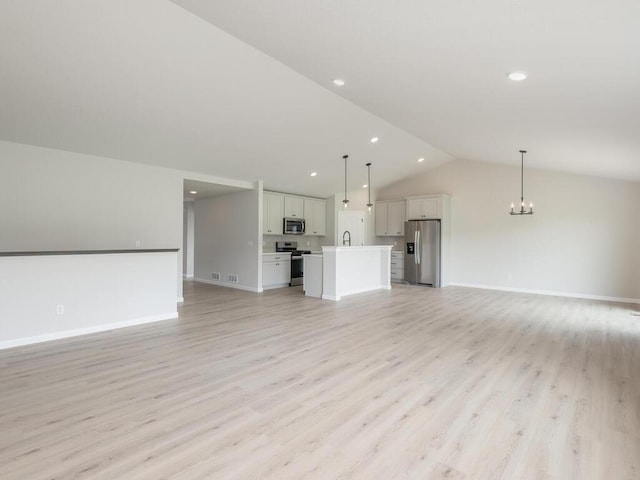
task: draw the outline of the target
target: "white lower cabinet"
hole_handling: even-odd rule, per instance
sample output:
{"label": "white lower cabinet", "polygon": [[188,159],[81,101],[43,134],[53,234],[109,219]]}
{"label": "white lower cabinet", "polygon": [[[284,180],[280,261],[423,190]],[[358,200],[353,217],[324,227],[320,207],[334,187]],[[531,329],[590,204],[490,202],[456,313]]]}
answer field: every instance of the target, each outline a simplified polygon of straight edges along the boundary
{"label": "white lower cabinet", "polygon": [[392,251],[391,254],[391,282],[404,282],[404,252]]}
{"label": "white lower cabinet", "polygon": [[263,254],[263,269],[262,273],[263,285],[263,289],[270,289],[288,286],[290,282],[291,266],[291,258],[290,253],[283,253],[271,254]]}

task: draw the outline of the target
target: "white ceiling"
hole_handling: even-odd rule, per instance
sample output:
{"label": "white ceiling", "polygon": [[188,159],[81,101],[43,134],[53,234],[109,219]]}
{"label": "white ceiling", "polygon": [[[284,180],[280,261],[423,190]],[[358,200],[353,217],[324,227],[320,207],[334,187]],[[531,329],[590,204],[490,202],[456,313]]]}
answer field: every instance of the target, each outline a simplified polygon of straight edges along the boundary
{"label": "white ceiling", "polygon": [[[303,2],[296,1],[114,0],[93,3],[85,0],[4,0],[0,5],[0,139],[159,165],[240,180],[264,179],[265,188],[322,197],[343,190],[343,154],[349,153],[350,190],[366,182],[366,162],[372,161],[372,183],[376,188],[456,158],[519,164],[519,148],[529,149],[526,165],[640,180],[640,54],[640,2],[516,1],[455,2],[433,1],[388,2],[379,0]],[[506,80],[506,72],[516,69],[528,71],[530,77],[519,85]],[[330,80],[342,76],[348,84],[338,90]],[[381,138],[375,146],[367,141],[374,135]]]}
{"label": "white ceiling", "polygon": [[[245,190],[244,188],[207,182],[185,179],[183,182],[183,192],[185,201],[196,201],[194,200],[209,198],[236,192]],[[196,194],[191,194],[192,190],[196,192]]]}

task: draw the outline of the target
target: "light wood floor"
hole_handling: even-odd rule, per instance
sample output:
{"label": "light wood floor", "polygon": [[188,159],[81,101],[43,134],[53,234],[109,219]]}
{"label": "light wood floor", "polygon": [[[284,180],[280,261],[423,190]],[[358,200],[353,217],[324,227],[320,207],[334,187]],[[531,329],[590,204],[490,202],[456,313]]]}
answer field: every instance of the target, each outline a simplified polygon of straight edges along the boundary
{"label": "light wood floor", "polygon": [[180,319],[0,352],[0,479],[12,479],[406,479],[640,479],[640,317],[632,317],[627,305],[451,287],[440,290],[405,286],[346,298],[337,303],[302,297],[299,287],[256,294],[187,282]]}

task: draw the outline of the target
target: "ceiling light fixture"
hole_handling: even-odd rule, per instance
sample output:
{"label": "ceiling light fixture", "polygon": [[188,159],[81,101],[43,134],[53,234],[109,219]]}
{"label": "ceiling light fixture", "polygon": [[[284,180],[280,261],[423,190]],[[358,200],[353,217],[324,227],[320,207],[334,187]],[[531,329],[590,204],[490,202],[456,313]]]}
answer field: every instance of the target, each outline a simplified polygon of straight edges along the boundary
{"label": "ceiling light fixture", "polygon": [[345,81],[341,79],[334,79],[333,82],[336,86],[343,86],[345,85]]}
{"label": "ceiling light fixture", "polygon": [[524,80],[527,78],[527,74],[525,72],[519,71],[515,71],[517,72],[511,72],[507,75],[510,80],[517,82]]}
{"label": "ceiling light fixture", "polygon": [[345,171],[344,180],[345,178],[345,196],[343,202],[345,210],[348,206],[349,201],[347,197],[347,163],[348,155],[344,155],[342,158],[344,159]]}
{"label": "ceiling light fixture", "polygon": [[317,172],[312,172],[311,171],[310,176],[313,177],[317,176]]}
{"label": "ceiling light fixture", "polygon": [[377,137],[372,137],[370,140],[371,143],[377,143],[379,140],[379,138]]}
{"label": "ceiling light fixture", "polygon": [[189,192],[191,193],[189,194],[195,194],[193,195],[197,194],[197,191],[193,190]]}
{"label": "ceiling light fixture", "polygon": [[365,184],[363,185],[362,186],[363,189],[368,187],[368,184]]}
{"label": "ceiling light fixture", "polygon": [[422,157],[417,160],[419,163],[424,162],[425,158],[423,157]]}
{"label": "ceiling light fixture", "polygon": [[371,167],[372,163],[370,162],[366,164],[368,171],[368,185],[367,183],[368,191],[368,202],[366,206],[368,207],[368,211],[371,212],[373,205],[371,202],[371,186],[370,188],[371,182]]}
{"label": "ceiling light fixture", "polygon": [[529,204],[529,210],[525,210],[525,205],[523,191],[523,162],[524,154],[528,152],[525,150],[520,150],[521,156],[521,206],[519,211],[514,211],[514,203],[511,202],[510,215],[530,215],[534,213],[533,208],[533,204],[531,201]]}

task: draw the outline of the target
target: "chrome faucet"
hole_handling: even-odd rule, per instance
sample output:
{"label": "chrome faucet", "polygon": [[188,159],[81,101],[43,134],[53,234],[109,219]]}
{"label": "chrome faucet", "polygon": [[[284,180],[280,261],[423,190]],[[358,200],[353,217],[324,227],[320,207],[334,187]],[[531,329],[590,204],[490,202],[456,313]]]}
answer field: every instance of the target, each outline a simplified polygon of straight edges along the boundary
{"label": "chrome faucet", "polygon": [[343,244],[343,246],[347,244],[348,242],[348,246],[351,246],[351,233],[347,230],[345,230],[343,234],[343,240],[342,238]]}

